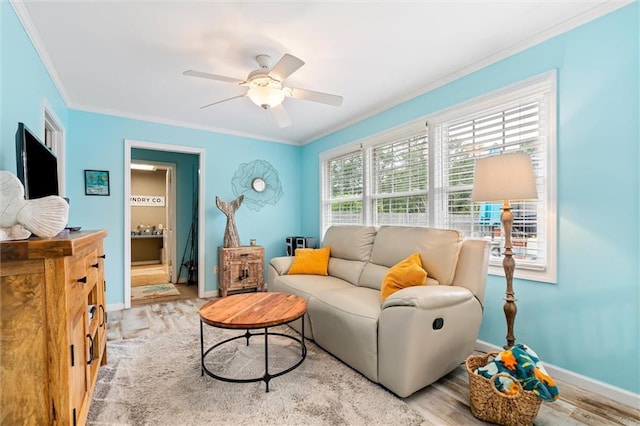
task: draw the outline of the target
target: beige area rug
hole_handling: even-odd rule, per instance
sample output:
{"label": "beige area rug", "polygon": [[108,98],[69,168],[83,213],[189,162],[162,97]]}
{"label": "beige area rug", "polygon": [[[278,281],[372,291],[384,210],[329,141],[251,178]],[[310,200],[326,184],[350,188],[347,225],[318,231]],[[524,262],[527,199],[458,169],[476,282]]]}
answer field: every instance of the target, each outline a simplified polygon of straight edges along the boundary
{"label": "beige area rug", "polygon": [[[270,381],[270,392],[266,394],[264,382],[246,383],[232,383],[219,381],[208,376],[201,377],[199,329],[185,331],[174,331],[149,337],[108,342],[108,356],[109,364],[101,367],[88,418],[88,425],[363,425],[418,425],[425,420],[414,410],[394,395],[343,364],[311,342],[307,344],[307,359],[296,369]],[[264,374],[264,339],[260,336],[253,336],[248,347],[245,339],[240,339],[219,348],[206,358],[208,368],[215,373],[240,378],[259,377]],[[287,338],[271,336],[269,353],[270,373],[281,371],[294,363],[300,352],[299,344]],[[223,330],[205,326],[205,349],[217,342],[245,332],[241,330]],[[295,333],[286,327],[278,327],[276,332]]]}
{"label": "beige area rug", "polygon": [[139,300],[143,299],[160,297],[176,295],[180,294],[179,290],[171,283],[167,283],[163,284],[156,284],[132,287],[131,290],[131,300]]}

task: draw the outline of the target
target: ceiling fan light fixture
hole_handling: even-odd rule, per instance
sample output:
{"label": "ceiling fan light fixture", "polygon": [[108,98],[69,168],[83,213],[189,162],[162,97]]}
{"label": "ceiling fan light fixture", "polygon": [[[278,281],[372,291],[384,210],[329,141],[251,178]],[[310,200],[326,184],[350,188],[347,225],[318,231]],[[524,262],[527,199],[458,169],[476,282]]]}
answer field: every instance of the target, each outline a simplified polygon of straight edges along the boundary
{"label": "ceiling fan light fixture", "polygon": [[252,87],[248,90],[247,94],[251,101],[262,108],[267,109],[274,107],[282,103],[285,97],[285,93],[280,89],[268,86],[255,86],[257,87]]}

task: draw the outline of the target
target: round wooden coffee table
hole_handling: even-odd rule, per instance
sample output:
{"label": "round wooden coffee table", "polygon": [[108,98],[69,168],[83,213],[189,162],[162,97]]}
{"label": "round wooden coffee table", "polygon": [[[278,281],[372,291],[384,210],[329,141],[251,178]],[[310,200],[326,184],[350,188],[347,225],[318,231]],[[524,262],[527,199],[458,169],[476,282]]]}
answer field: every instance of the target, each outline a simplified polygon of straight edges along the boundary
{"label": "round wooden coffee table", "polygon": [[[264,381],[266,385],[266,392],[269,392],[269,381],[273,378],[286,374],[299,366],[305,360],[307,351],[304,340],[304,321],[302,321],[302,333],[299,339],[294,336],[273,332],[269,332],[269,328],[291,322],[302,317],[306,311],[307,303],[303,298],[290,294],[271,292],[258,292],[232,295],[211,301],[200,307],[201,375],[206,374],[216,379],[229,382],[244,383]],[[261,377],[242,379],[224,377],[211,372],[205,365],[205,357],[215,349],[229,342],[239,339],[246,338],[248,347],[250,336],[264,335],[265,345],[264,349],[265,357],[265,373]],[[300,343],[301,347],[301,357],[295,364],[284,370],[274,373],[269,373],[268,348],[268,336],[275,335],[285,337]],[[246,333],[222,341],[212,346],[205,351],[204,347],[203,324],[226,329],[245,329]],[[264,332],[250,332],[256,329],[264,329]]]}

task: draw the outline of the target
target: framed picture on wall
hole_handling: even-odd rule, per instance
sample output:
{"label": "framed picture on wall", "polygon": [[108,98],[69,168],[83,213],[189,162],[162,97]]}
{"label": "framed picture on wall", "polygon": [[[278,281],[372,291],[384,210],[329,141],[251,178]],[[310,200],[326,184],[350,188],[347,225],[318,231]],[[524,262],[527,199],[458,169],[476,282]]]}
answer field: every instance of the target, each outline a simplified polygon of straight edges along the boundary
{"label": "framed picture on wall", "polygon": [[84,170],[85,184],[85,195],[108,196],[110,195],[109,171],[92,170]]}

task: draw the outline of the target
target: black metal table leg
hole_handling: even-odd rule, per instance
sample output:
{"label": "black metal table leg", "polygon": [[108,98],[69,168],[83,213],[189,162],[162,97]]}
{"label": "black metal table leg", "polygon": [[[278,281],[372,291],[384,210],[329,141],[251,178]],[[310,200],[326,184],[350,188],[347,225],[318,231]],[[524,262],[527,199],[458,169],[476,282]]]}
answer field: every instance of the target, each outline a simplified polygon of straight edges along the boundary
{"label": "black metal table leg", "polygon": [[269,392],[269,382],[270,378],[271,378],[269,374],[268,351],[268,329],[266,328],[264,329],[265,349],[265,371],[264,380],[266,384],[266,392]]}
{"label": "black metal table leg", "polygon": [[201,378],[204,374],[204,351],[203,332],[203,323],[201,319],[200,322],[200,333],[201,353]]}
{"label": "black metal table leg", "polygon": [[[217,343],[210,347],[205,352],[204,348],[203,331],[203,323],[202,320],[200,324],[201,354],[201,376],[205,373],[209,376],[222,381],[240,383],[244,383],[264,381],[266,385],[266,392],[269,392],[269,383],[271,379],[278,377],[291,371],[300,366],[306,357],[307,352],[304,340],[304,321],[302,327],[302,335],[299,339],[294,336],[281,333],[269,333],[268,328],[264,328],[264,332],[258,333],[252,333],[248,330],[243,334],[238,336],[232,337]],[[265,374],[260,377],[244,379],[238,379],[221,376],[214,373],[208,370],[205,364],[205,358],[215,349],[225,344],[234,340],[246,338],[248,345],[249,338],[257,335],[264,335],[265,343]],[[301,357],[295,364],[286,369],[273,374],[269,373],[268,344],[268,336],[280,336],[291,339],[301,344]]]}

